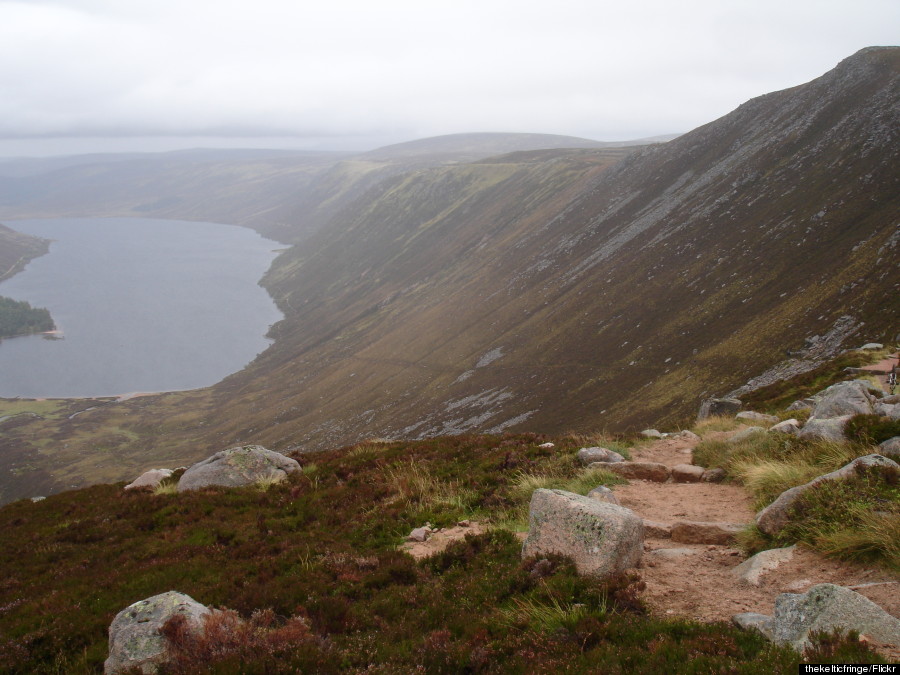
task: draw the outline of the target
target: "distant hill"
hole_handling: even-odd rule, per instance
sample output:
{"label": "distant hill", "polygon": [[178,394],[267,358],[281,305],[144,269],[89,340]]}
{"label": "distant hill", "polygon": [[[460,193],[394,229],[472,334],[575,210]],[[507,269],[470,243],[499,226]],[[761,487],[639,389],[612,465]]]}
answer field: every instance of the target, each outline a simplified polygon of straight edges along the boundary
{"label": "distant hill", "polygon": [[0,281],[9,277],[21,270],[29,260],[44,254],[49,250],[49,242],[43,239],[16,232],[0,223]]}

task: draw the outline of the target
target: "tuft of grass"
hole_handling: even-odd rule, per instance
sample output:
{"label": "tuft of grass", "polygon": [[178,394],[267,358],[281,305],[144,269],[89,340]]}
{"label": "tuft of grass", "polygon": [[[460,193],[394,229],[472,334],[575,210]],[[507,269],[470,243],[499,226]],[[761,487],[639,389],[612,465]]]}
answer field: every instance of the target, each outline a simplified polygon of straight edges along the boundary
{"label": "tuft of grass", "polygon": [[385,478],[396,498],[416,506],[423,510],[450,508],[464,511],[470,507],[477,496],[472,490],[464,488],[459,481],[439,479],[431,473],[427,467],[415,461],[411,461],[385,471]]}
{"label": "tuft of grass", "polygon": [[166,495],[173,495],[177,494],[177,487],[178,481],[170,479],[161,480],[152,490],[152,493],[157,496]]}
{"label": "tuft of grass", "polygon": [[701,437],[711,432],[723,432],[735,430],[742,426],[742,422],[733,416],[723,415],[715,415],[699,421],[693,426],[692,431]]}
{"label": "tuft of grass", "polygon": [[261,477],[255,481],[255,488],[261,492],[267,492],[274,486],[284,481],[285,479],[285,474],[280,472],[274,471],[262,477]]}
{"label": "tuft of grass", "polygon": [[792,487],[803,484],[822,474],[821,469],[801,460],[789,461],[767,460],[740,460],[732,464],[731,471],[753,494],[755,498],[755,508],[760,509],[774,501],[783,492]]}

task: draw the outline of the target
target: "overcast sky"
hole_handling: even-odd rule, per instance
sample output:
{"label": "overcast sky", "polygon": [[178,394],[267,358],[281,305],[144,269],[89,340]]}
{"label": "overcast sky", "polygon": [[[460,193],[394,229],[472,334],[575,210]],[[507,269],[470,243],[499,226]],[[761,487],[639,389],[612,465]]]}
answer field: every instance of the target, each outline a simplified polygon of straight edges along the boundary
{"label": "overcast sky", "polygon": [[0,0],[0,156],[205,146],[234,146],[366,149],[387,143],[455,132],[506,131],[575,135],[601,140],[618,140],[687,131],[722,115],[754,96],[810,81],[865,45],[897,44],[900,16],[899,0],[328,0]]}

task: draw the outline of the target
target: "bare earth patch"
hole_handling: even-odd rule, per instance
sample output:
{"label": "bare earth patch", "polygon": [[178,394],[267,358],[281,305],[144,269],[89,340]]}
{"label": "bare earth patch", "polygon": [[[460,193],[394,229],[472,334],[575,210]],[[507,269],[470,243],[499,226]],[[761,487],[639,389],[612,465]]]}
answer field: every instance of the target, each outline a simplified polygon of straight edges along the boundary
{"label": "bare earth patch", "polygon": [[487,530],[478,522],[470,520],[467,526],[456,526],[442,529],[434,533],[424,542],[406,542],[400,546],[400,550],[407,552],[417,560],[428,557],[446,549],[452,542],[464,539],[467,534],[477,535],[482,534]]}

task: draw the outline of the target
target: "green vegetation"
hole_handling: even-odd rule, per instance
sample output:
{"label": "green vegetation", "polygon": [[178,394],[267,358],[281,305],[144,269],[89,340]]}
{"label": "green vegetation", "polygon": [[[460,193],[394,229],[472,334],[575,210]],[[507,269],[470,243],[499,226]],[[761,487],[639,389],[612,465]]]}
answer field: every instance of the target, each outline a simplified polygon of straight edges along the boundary
{"label": "green vegetation", "polygon": [[0,295],[0,338],[51,331],[56,328],[48,310],[43,308],[34,308],[26,301],[18,301]]}
{"label": "green vegetation", "polygon": [[[521,561],[521,544],[510,531],[495,527],[485,535],[472,536],[419,563],[395,549],[407,533],[427,520],[444,527],[464,517],[497,524],[493,514],[520,510],[531,496],[523,485],[539,475],[582,490],[607,477],[583,471],[574,459],[578,444],[559,438],[556,448],[539,448],[546,436],[524,435],[447,437],[421,442],[370,443],[315,455],[315,463],[299,454],[304,470],[264,489],[217,489],[177,494],[168,489],[123,491],[121,485],[102,485],[52,496],[36,504],[26,499],[0,508],[4,544],[0,551],[0,669],[5,673],[97,673],[107,654],[107,627],[116,613],[134,601],[168,590],[179,590],[210,606],[231,608],[207,623],[204,635],[191,636],[175,621],[166,626],[175,661],[169,673],[408,673],[420,667],[429,673],[682,672],[793,673],[800,659],[796,653],[724,624],[703,624],[649,617],[639,602],[640,578],[625,575],[602,583],[576,575],[572,563],[559,557]],[[827,639],[818,648],[816,662],[878,662],[878,657],[852,641]]]}
{"label": "green vegetation", "polygon": [[845,428],[845,433],[847,437],[858,442],[876,445],[896,436],[900,436],[900,420],[891,419],[877,415],[854,415],[848,422]]}

